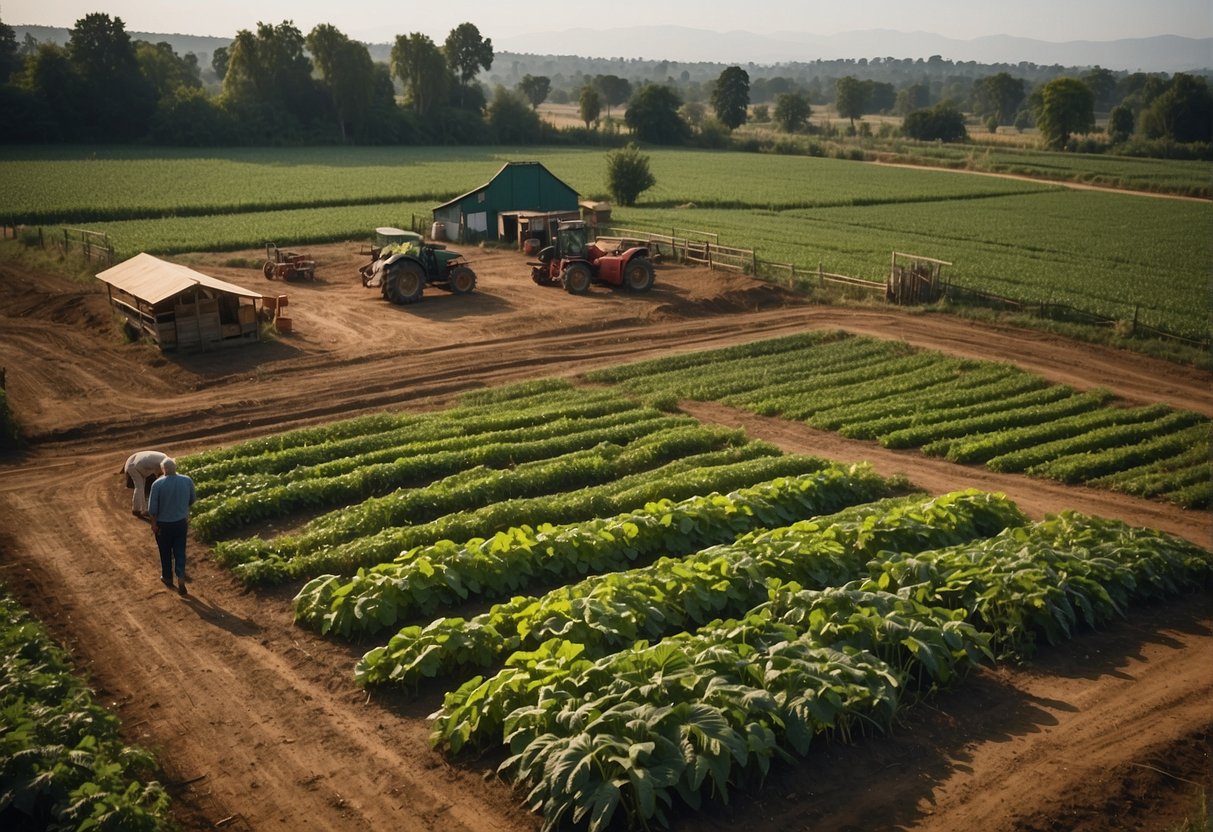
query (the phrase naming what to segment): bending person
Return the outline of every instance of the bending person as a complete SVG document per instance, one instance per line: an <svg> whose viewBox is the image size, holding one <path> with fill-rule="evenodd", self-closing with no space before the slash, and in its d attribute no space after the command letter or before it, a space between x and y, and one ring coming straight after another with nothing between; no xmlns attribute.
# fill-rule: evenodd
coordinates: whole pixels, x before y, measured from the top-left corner
<svg viewBox="0 0 1213 832"><path fill-rule="evenodd" d="M138 517L144 517L147 513L146 499L149 486L161 473L161 465L167 457L164 453L149 450L136 452L129 457L122 468L127 477L127 485L134 489L132 500L132 514Z"/></svg>

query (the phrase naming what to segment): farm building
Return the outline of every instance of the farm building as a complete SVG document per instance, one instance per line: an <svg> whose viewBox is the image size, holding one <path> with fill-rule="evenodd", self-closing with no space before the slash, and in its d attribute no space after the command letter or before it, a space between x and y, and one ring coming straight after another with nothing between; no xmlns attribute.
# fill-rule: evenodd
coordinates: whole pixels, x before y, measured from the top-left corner
<svg viewBox="0 0 1213 832"><path fill-rule="evenodd" d="M538 228L555 218L576 219L579 215L578 194L574 189L555 176L539 162L508 162L485 184L433 209L434 238L470 242L489 240L511 241L520 244L523 239L535 236L532 227Z"/></svg>
<svg viewBox="0 0 1213 832"><path fill-rule="evenodd" d="M145 252L97 274L97 278L107 285L111 304L124 318L129 329L151 337L164 349L207 349L255 342L257 338L257 304L263 299L261 294L201 273L187 267L161 260Z"/></svg>

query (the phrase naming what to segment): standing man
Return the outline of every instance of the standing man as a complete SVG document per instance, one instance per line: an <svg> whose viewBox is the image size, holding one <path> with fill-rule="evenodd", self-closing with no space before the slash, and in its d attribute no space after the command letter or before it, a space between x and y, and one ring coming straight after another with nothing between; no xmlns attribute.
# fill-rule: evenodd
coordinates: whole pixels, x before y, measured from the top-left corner
<svg viewBox="0 0 1213 832"><path fill-rule="evenodd" d="M162 582L170 589L174 587L173 578L174 565L178 582L178 593L183 596L187 595L186 582L186 544L189 508L196 499L195 485L190 477L177 474L175 460L165 457L161 463L163 476L152 483L148 508L152 530L158 545L162 571Z"/></svg>
<svg viewBox="0 0 1213 832"><path fill-rule="evenodd" d="M126 475L128 480L128 486L134 488L132 508L132 514L138 517L146 517L147 513L146 496L149 483L157 478L161 472L161 463L167 458L165 454L157 451L139 451L129 457L123 467L123 471Z"/></svg>

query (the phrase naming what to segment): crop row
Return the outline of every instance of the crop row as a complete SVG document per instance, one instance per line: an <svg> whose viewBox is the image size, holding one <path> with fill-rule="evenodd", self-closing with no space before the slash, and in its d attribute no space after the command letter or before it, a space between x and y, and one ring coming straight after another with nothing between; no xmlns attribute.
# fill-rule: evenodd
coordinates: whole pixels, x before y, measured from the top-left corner
<svg viewBox="0 0 1213 832"><path fill-rule="evenodd" d="M1205 585L1213 572L1209 553L1171 536L1068 513L1030 527L1011 527L992 538L966 541L938 550L887 551L863 567L862 582L816 590L772 581L765 601L738 617L596 658L579 642L553 637L531 651L516 653L493 679L475 678L447 696L436 718L433 741L455 753L465 746L506 742L512 752L499 769L528 790L528 803L543 814L546 829L568 819L602 831L620 811L632 826L665 827L675 800L697 808L706 792L726 800L729 788L764 775L773 761L806 752L815 736L887 728L908 690L945 683L992 653L1025 653L1039 637L1059 641L1079 626L1096 626L1123 612L1129 604Z"/></svg>
<svg viewBox="0 0 1213 832"><path fill-rule="evenodd" d="M430 414L384 413L369 418L330 423L331 434L310 428L274 436L276 447L266 447L263 440L233 446L223 458L200 454L183 459L202 494L236 487L255 487L263 481L280 481L283 474L296 474L319 465L354 460L364 454L455 437L481 435L492 432L541 426L552 419L586 419L641 409L638 404L611 391L588 392L567 388L521 399L508 408L499 404L456 407Z"/></svg>
<svg viewBox="0 0 1213 832"><path fill-rule="evenodd" d="M1107 391L1076 392L1062 385L1048 385L1043 378L1002 364L960 360L930 351L914 351L904 344L838 335L829 339L799 342L781 339L774 355L766 342L714 351L654 360L587 374L591 380L613 383L630 392L714 400L765 415L806 421L810 426L858 439L875 439L888 448L913 448L961 463L982 462L995 471L1013 471L1075 483L1094 481L1119 471L1173 457L1182 441L1208 442L1209 421L1200 414L1153 405L1135 408L1115 407ZM1207 499L1210 478L1189 482L1194 473L1175 471L1177 481L1137 492L1168 499L1187 507L1201 507ZM761 373L755 365L773 357L778 365ZM1155 469L1156 480L1166 473Z"/></svg>
<svg viewBox="0 0 1213 832"><path fill-rule="evenodd" d="M449 675L465 668L488 668L516 649L534 649L551 637L582 644L591 659L618 650L639 639L654 639L703 624L716 617L742 614L766 597L768 583L793 581L818 588L836 585L855 579L866 560L885 548L917 550L975 536L990 535L1025 518L1006 499L978 493L963 493L935 499L872 503L823 518L800 521L789 526L744 535L732 543L710 547L686 557L663 557L648 565L595 576L553 590L542 596L517 596L469 620L442 617L424 627L412 626L400 630L386 645L367 652L354 673L359 683L415 686L421 679Z"/></svg>
<svg viewBox="0 0 1213 832"><path fill-rule="evenodd" d="M157 781L145 779L157 770L154 759L144 750L123 744L117 718L103 707L72 666L69 655L54 644L46 631L0 587L0 665L3 669L0 697L0 811L7 829L126 829L153 832L175 828L169 813L169 795Z"/></svg>
<svg viewBox="0 0 1213 832"><path fill-rule="evenodd" d="M681 457L665 463L650 460L651 467L592 485L532 497L513 497L440 516L432 521L387 528L340 545L324 547L305 555L284 559L267 542L255 539L219 545L215 554L230 546L227 557L240 564L232 570L247 583L276 583L296 579L309 579L325 573L352 574L360 569L387 562L415 547L445 540L463 540L491 535L522 524L565 523L636 509L663 497L676 500L698 494L727 491L779 476L794 476L820 469L824 462L810 457L783 454L765 443L753 443Z"/></svg>
<svg viewBox="0 0 1213 832"><path fill-rule="evenodd" d="M305 509L316 510L390 494L401 488L459 474L478 466L497 468L539 461L604 443L649 442L651 433L657 435L680 428L691 429L694 423L690 418L660 415L655 411L636 411L613 414L601 419L556 419L504 435L464 438L413 449L413 454L391 453L389 461L361 460L352 467L343 462L323 467L312 476L296 475L280 481L266 480L256 489L232 488L199 501L195 524L199 537L210 540L251 523ZM381 504L370 503L372 511Z"/></svg>
<svg viewBox="0 0 1213 832"><path fill-rule="evenodd" d="M297 532L275 538L271 549L284 558L370 534L388 527L410 524L461 508L522 496L533 496L611 480L677 457L743 443L742 431L702 426L684 417L659 417L608 428L582 431L527 443L501 443L470 451L438 454L439 463L425 458L414 467L406 459L393 464L389 482L416 480L440 463L440 477L420 487L404 487L360 501L358 474L298 482L240 499L241 516L254 519L259 511L278 517L298 507L293 495L297 490L317 504L357 503L317 516ZM220 545L217 550L223 557L235 547ZM204 521L215 513L201 515ZM288 500L281 492L292 494Z"/></svg>
<svg viewBox="0 0 1213 832"><path fill-rule="evenodd" d="M317 577L295 597L296 620L324 633L350 637L372 634L407 618L470 600L489 600L547 584L622 569L652 560L657 555L684 555L715 544L733 541L738 535L759 528L781 526L800 518L836 511L850 504L869 501L889 493L892 486L865 467L832 466L821 471L763 482L724 495L717 493L674 501L663 499L627 513L570 524L512 528L486 539L473 539L460 545L448 540L406 552L393 562L362 571L349 580L333 575Z"/></svg>

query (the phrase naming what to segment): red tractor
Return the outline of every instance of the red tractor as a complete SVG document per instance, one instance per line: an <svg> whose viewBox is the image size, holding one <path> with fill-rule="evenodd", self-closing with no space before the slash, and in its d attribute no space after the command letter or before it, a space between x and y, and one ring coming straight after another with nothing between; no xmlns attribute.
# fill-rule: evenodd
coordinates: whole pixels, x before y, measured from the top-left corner
<svg viewBox="0 0 1213 832"><path fill-rule="evenodd" d="M541 286L562 285L567 292L574 294L586 293L594 281L638 292L648 291L653 285L656 275L646 246L631 247L623 251L607 252L594 243L589 243L586 223L582 221L561 221L558 226L555 243L538 252L539 262L532 262L532 279Z"/></svg>
<svg viewBox="0 0 1213 832"><path fill-rule="evenodd" d="M281 249L274 242L266 242L266 260L263 266L264 277L269 280L279 279L287 281L299 278L311 281L315 280L315 261L311 259L307 255Z"/></svg>

